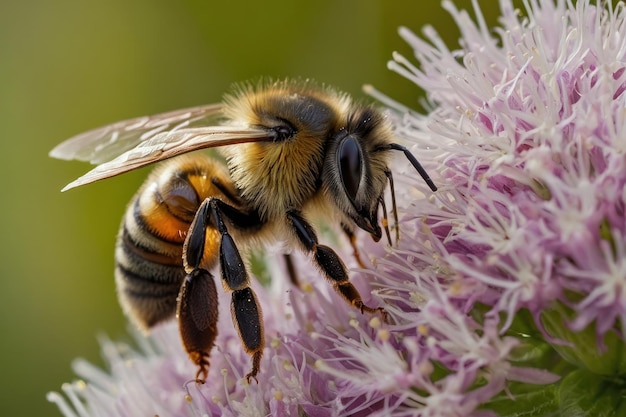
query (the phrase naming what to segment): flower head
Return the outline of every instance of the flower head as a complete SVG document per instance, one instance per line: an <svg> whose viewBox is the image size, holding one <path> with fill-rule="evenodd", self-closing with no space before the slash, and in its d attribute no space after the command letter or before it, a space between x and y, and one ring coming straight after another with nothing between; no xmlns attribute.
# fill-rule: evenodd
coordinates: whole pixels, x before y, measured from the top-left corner
<svg viewBox="0 0 626 417"><path fill-rule="evenodd" d="M461 50L449 50L430 26L424 29L427 42L403 28L399 32L414 49L419 66L397 54L388 66L426 91L429 114L419 115L375 91L371 92L389 106L397 136L405 140L433 176L440 189L434 196L408 172L408 164L396 168L401 241L391 248L364 242L361 249L372 262L370 268L353 270L352 282L387 310L391 323L353 311L326 285L312 285L319 277L307 267L299 271L308 291L297 290L278 278L267 288L255 286L265 314L267 345L257 385L244 382L248 361L228 320L221 320L209 377L205 386L185 382L193 372L180 346L175 324L162 326L136 350L105 340L102 345L111 368L107 374L80 360L74 368L87 382L63 386L71 407L55 393L50 395L65 415L234 415L241 416L288 415L333 416L337 415L458 416L534 409L538 397L546 413L558 411L560 406L585 412L585 399L594 394L599 407L619 406L619 377L626 372L623 356L626 319L626 14L624 2L599 8L588 1L527 0L524 18L508 0L501 0L500 26L489 31L474 1L478 24L447 1L443 3L462 31ZM272 276L286 275L278 269Z"/></svg>
<svg viewBox="0 0 626 417"><path fill-rule="evenodd" d="M623 251L626 162L624 158L624 129L626 121L626 46L623 2L603 13L585 0L574 5L565 1L539 1L528 4L528 18L521 20L509 1L501 1L503 27L496 29L498 40L491 36L485 27L472 25L466 13L456 10L450 2L444 2L463 32L463 51L448 52L431 29L426 30L435 48L403 29L400 33L413 45L422 65L419 69L398 55L389 67L409 77L428 92L433 112L427 116L409 116L399 122L399 133L441 151L435 159L446 167L442 171L448 189L439 195L454 202L446 209L461 214L455 219L442 219L442 223L461 226L446 235L448 246L454 240L461 248L448 255L449 266L455 271L462 271L462 285L485 288L480 300L507 314L506 330L516 312L525 307L537 315L558 301L573 309L570 327L579 331L594 322L599 336L613 330L623 334L626 280ZM442 217L436 209L426 214L432 223Z"/></svg>

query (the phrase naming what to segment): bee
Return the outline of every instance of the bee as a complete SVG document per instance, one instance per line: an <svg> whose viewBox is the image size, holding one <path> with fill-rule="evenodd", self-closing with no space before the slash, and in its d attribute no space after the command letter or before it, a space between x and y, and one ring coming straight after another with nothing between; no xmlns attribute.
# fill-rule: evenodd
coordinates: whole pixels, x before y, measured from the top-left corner
<svg viewBox="0 0 626 417"><path fill-rule="evenodd" d="M333 249L320 243L309 217L320 214L342 226L360 263L354 232L361 228L377 242L382 235L378 217L381 207L383 228L390 241L384 193L390 183L394 218L398 223L390 161L393 151L402 152L434 192L436 187L416 158L403 146L394 142L391 126L384 114L371 105L354 103L348 95L307 80L285 80L242 86L225 96L224 102L122 121L83 133L60 144L49 153L53 158L89 161L97 167L66 186L63 191L124 173L159 161L168 160L153 170L129 204L119 229L115 253L115 275L118 298L125 313L139 328L148 329L176 315L183 344L192 362L197 366L196 382L205 383L209 369L209 356L217 335L218 295L212 272L219 267L224 288L231 293L232 319L245 350L251 357L252 367L246 378L256 380L264 347L262 312L257 297L250 286L249 274L240 249L272 239L281 239L309 254L322 275L349 304L362 312L386 314L384 309L367 306L350 280L345 264ZM207 148L217 148L225 160L220 161L194 151Z"/></svg>

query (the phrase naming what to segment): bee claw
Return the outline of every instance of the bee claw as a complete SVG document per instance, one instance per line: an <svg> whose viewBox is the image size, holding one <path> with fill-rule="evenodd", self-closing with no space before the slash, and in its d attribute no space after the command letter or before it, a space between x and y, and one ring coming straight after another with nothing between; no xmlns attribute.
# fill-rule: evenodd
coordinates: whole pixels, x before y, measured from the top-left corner
<svg viewBox="0 0 626 417"><path fill-rule="evenodd" d="M262 351L259 350L253 354L253 358L252 359L253 365L252 369L246 376L247 383L250 384L251 378L252 380L253 378L258 385L258 380L256 376L257 375L260 368L260 362L262 355Z"/></svg>

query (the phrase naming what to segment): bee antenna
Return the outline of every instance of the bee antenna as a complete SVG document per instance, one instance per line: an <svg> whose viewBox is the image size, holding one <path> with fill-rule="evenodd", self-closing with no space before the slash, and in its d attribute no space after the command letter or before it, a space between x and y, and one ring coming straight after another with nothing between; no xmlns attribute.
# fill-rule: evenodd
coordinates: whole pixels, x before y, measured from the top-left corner
<svg viewBox="0 0 626 417"><path fill-rule="evenodd" d="M390 149L402 151L405 155L409 161L418 172L433 192L437 191L437 187L431 179L428 174L419 162L411 152L405 147L399 144L392 143L388 145Z"/></svg>

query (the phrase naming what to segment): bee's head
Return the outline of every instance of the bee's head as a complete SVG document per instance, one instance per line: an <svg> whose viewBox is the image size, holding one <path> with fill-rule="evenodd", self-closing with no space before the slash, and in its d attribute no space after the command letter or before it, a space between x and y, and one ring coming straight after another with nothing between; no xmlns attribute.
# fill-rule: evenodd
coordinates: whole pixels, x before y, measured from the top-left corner
<svg viewBox="0 0 626 417"><path fill-rule="evenodd" d="M391 171L388 166L391 150L401 150L424 179L433 191L437 191L435 186L417 160L406 148L393 142L391 129L383 114L370 107L363 107L351 113L346 124L333 133L330 138L323 173L323 181L328 194L345 216L353 221L357 226L370 234L376 242L383 236L378 219L378 208L382 205L385 230L389 239L389 232L386 220L387 216L384 200L384 193L388 181L392 187L393 216L397 216Z"/></svg>
<svg viewBox="0 0 626 417"><path fill-rule="evenodd" d="M352 112L344 125L332 133L328 145L323 173L323 181L328 194L340 210L360 228L367 232L377 241L381 238L382 234L378 219L378 208L381 203L388 179L389 144L391 136L391 131L382 114L373 108L365 107Z"/></svg>

